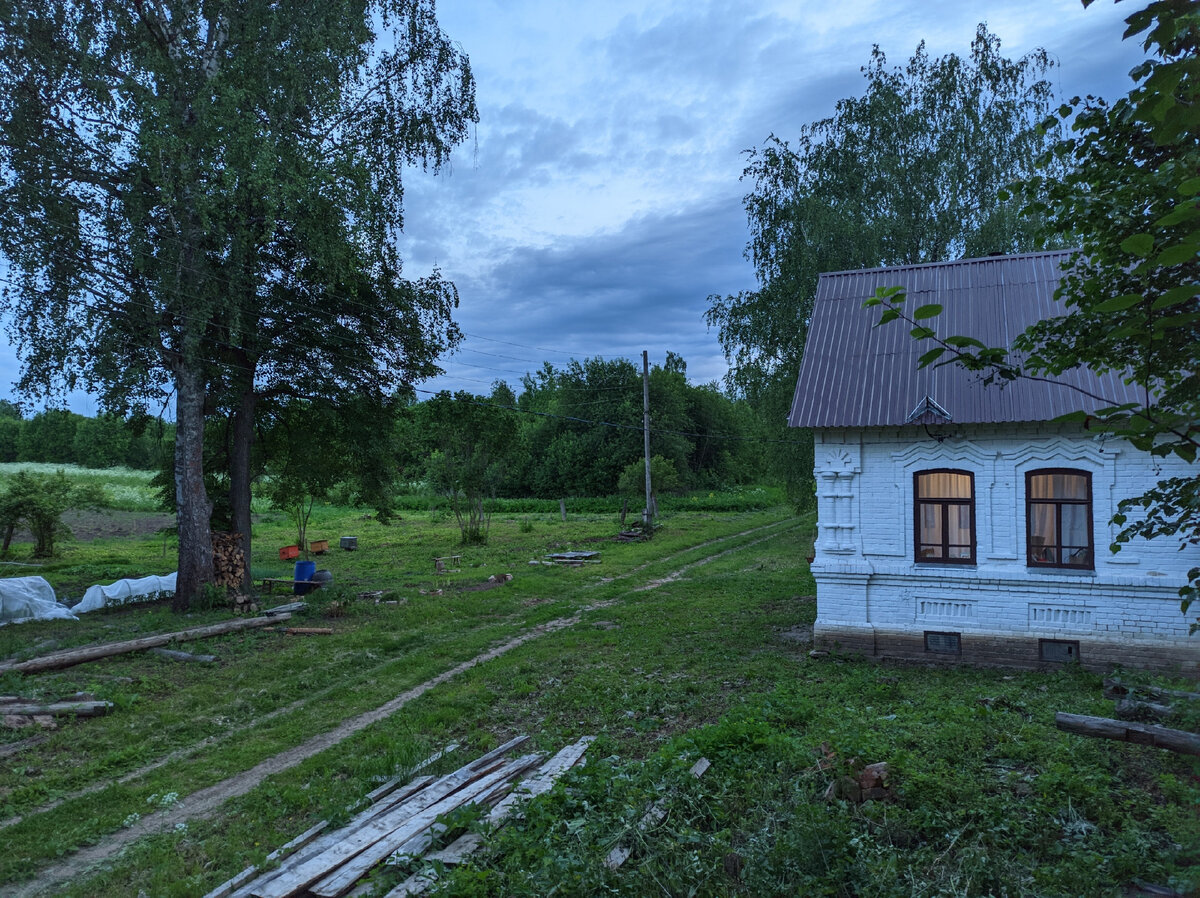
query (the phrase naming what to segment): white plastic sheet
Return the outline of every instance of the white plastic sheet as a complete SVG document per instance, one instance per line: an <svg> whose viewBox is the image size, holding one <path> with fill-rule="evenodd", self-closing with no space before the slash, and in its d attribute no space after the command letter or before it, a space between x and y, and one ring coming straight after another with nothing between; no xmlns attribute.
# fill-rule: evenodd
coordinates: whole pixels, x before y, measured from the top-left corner
<svg viewBox="0 0 1200 898"><path fill-rule="evenodd" d="M164 576L151 576L135 579L123 579L108 585L95 585L88 588L81 602L72 609L76 613L84 613L100 609L110 605L121 605L142 597L158 593L171 594L175 593L177 572Z"/></svg>
<svg viewBox="0 0 1200 898"><path fill-rule="evenodd" d="M55 593L50 583L40 576L0 579L0 624L17 623L29 620L76 619L75 613L57 602Z"/></svg>

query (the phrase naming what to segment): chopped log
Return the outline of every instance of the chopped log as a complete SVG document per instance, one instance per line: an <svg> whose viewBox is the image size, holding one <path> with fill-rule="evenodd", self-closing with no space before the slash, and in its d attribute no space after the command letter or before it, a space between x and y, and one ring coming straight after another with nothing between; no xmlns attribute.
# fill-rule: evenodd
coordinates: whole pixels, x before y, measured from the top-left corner
<svg viewBox="0 0 1200 898"><path fill-rule="evenodd" d="M217 661L217 656L205 654L194 654L178 650L156 647L149 650L151 653L168 659L185 662L206 663L213 663Z"/></svg>
<svg viewBox="0 0 1200 898"><path fill-rule="evenodd" d="M277 623L283 616L233 620L221 623L121 642L102 644L64 651L22 662L10 662L0 663L0 673L11 671L29 673L60 669L110 656L140 651L177 642L201 639L247 629L263 627Z"/></svg>
<svg viewBox="0 0 1200 898"><path fill-rule="evenodd" d="M1200 756L1200 735L1183 731L1156 726L1081 715L1058 712L1055 719L1057 728L1074 734L1154 746L1178 753Z"/></svg>
<svg viewBox="0 0 1200 898"><path fill-rule="evenodd" d="M1119 698L1135 692L1142 693L1160 698L1180 698L1190 700L1200 700L1200 693L1168 689L1155 686L1124 683L1115 678L1105 678L1103 682L1105 698Z"/></svg>
<svg viewBox="0 0 1200 898"><path fill-rule="evenodd" d="M1125 698L1116 702L1114 712L1117 718L1126 721L1148 719L1165 720L1174 714L1175 710L1172 706L1130 698Z"/></svg>
<svg viewBox="0 0 1200 898"><path fill-rule="evenodd" d="M111 702L103 701L84 701L82 702L61 702L46 704L21 703L7 704L3 708L5 715L24 715L31 716L36 715L89 717L104 716L113 706Z"/></svg>

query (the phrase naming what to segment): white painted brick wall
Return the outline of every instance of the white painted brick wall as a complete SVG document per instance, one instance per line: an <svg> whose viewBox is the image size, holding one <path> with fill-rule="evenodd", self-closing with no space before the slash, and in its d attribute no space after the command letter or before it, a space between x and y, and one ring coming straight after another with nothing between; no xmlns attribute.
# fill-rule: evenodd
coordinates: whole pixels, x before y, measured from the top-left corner
<svg viewBox="0 0 1200 898"><path fill-rule="evenodd" d="M1116 439L1101 440L1060 424L940 427L946 437L940 443L920 427L817 431L815 449L818 508L818 535L813 573L817 582L818 630L836 627L994 632L1046 638L1163 639L1189 648L1200 647L1200 636L1188 639L1189 618L1180 613L1177 591L1200 558L1194 546L1180 552L1178 539L1136 540L1114 555L1108 548L1118 529L1109 523L1120 499L1138 495L1162 478L1197 473L1181 459L1155 459ZM1045 466L1085 470L1092 474L1095 570L1030 569L1026 566L1025 473ZM935 467L972 471L975 483L976 565L917 565L913 560L913 473Z"/></svg>

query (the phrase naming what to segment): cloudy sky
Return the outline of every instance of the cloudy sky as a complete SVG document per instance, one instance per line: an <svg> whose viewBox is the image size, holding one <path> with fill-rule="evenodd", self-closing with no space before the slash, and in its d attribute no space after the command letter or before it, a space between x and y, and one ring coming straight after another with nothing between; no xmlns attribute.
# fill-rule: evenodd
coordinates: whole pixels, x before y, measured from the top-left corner
<svg viewBox="0 0 1200 898"><path fill-rule="evenodd" d="M475 70L481 119L474 140L460 149L450 170L434 178L409 179L405 253L410 274L438 265L461 289L460 323L467 335L460 352L445 361L446 376L424 386L486 391L497 377L513 383L531 367L594 355L639 359L643 348L660 363L669 349L684 356L693 382L720 380L727 369L716 338L703 322L707 296L754 287L753 272L743 255L748 232L742 203L744 152L773 133L791 139L802 124L830 115L837 99L864 91L861 69L876 42L894 63L904 63L923 39L932 55L967 54L977 23L985 20L1011 58L1042 45L1060 62L1054 76L1061 97L1092 93L1114 98L1129 89L1128 71L1142 57L1137 45L1120 40L1129 5L1101 1L1086 11L1078 0L1012 0L986 3L945 0L871 0L763 2L491 0L439 0L439 16L446 31L468 51Z"/></svg>
<svg viewBox="0 0 1200 898"><path fill-rule="evenodd" d="M772 134L791 139L804 123L830 115L838 98L862 93L865 82L859 70L877 42L893 63L904 63L923 39L931 55L966 55L978 21L986 21L1010 58L1044 46L1059 63L1053 77L1061 97L1092 93L1113 99L1129 90L1128 72L1142 56L1137 44L1119 39L1133 4L1101 0L1085 11L1078 0L886 0L711 2L703 0L438 0L442 28L469 53L476 78L480 121L472 140L458 149L450 166L436 176L413 172L406 187L405 273L416 278L436 266L460 287L459 323L467 335L458 353L443 361L447 374L422 386L486 392L497 378L515 385L526 370L591 356L663 359L668 349L684 356L693 382L720 380L727 370L718 343L703 321L707 296L754 287L753 272L743 256L748 231L742 207L744 152ZM0 383L16 377L11 348L0 356ZM88 414L96 411L92 401L80 397L71 405Z"/></svg>

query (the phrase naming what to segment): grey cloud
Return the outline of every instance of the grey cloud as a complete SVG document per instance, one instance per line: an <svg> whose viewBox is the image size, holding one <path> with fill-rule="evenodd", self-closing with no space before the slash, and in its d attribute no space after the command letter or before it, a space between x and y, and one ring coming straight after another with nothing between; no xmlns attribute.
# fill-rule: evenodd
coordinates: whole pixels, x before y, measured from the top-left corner
<svg viewBox="0 0 1200 898"><path fill-rule="evenodd" d="M543 346L560 351L553 363L562 364L568 356L636 357L643 347L659 358L668 350L678 352L689 362L689 377L705 381L721 378L726 368L714 335L708 332L702 320L708 294L732 292L752 286L754 275L742 256L746 235L744 214L737 196L727 196L676 212L644 216L611 233L563 242L552 249L516 247L482 279L459 284L463 304L459 317L468 333L488 322L484 335L528 346ZM480 360L465 352L446 365L466 376ZM486 345L468 340L470 348L487 349Z"/></svg>

